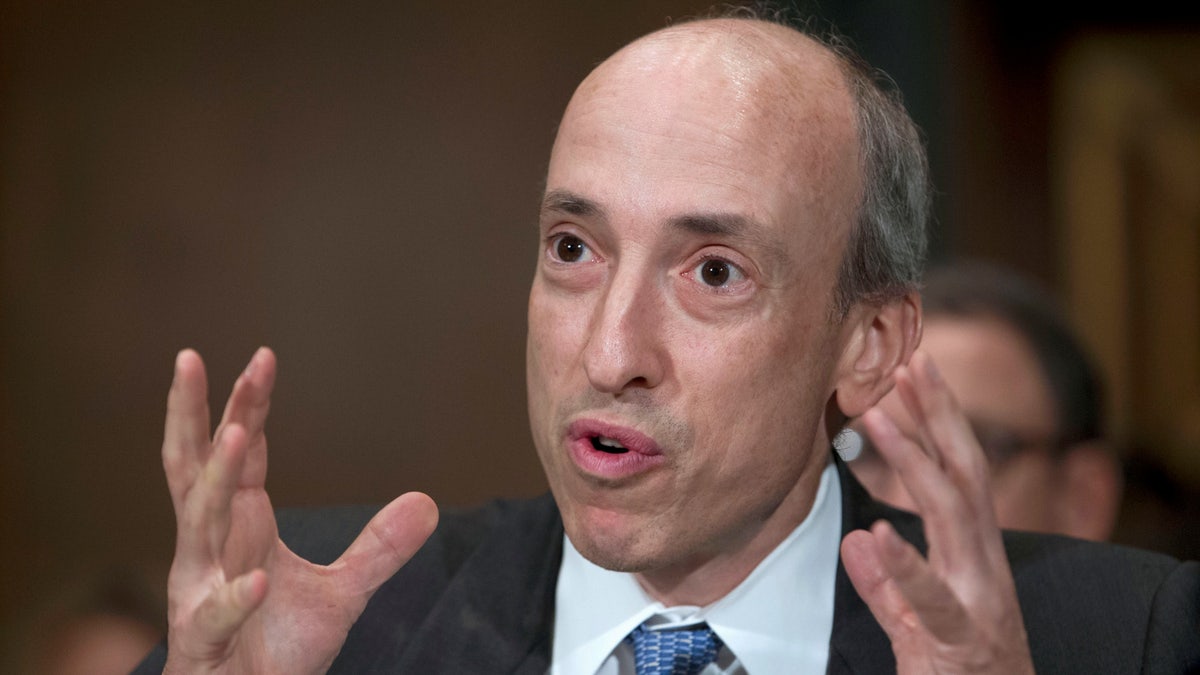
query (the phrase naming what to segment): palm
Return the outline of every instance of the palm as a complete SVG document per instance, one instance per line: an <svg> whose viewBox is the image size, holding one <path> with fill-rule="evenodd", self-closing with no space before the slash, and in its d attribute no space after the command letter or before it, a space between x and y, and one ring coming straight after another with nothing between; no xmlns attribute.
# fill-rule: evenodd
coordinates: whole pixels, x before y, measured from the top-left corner
<svg viewBox="0 0 1200 675"><path fill-rule="evenodd" d="M269 672L292 673L324 672L343 643L347 632L363 607L357 598L339 597L325 568L311 564L295 555L276 539L274 546L254 568L264 569L275 587L242 626L235 639L231 662L231 672Z"/></svg>

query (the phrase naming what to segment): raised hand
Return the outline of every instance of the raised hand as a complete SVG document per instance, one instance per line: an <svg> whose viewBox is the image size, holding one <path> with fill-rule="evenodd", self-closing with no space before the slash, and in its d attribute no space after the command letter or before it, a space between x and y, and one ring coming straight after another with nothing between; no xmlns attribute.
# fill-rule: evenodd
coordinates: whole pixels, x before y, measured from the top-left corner
<svg viewBox="0 0 1200 675"><path fill-rule="evenodd" d="M848 534L842 542L842 557L849 577L891 640L899 673L1034 673L1021 613L990 496L986 460L964 416L926 353L918 350L907 367L898 369L896 386L916 425L915 438L906 437L878 407L863 415L863 423L883 458L897 471L921 514L929 547L926 559L885 522Z"/></svg>
<svg viewBox="0 0 1200 675"><path fill-rule="evenodd" d="M235 384L218 427L211 440L206 378L202 360L193 350L179 353L169 397L162 456L177 521L176 550L168 581L168 673L308 673L326 671L371 595L419 549L437 524L437 509L429 497L420 493L403 494L377 514L338 561L326 567L314 565L291 553L279 538L273 510L266 493L267 445L264 430L276 369L274 353L264 347L256 352Z"/></svg>

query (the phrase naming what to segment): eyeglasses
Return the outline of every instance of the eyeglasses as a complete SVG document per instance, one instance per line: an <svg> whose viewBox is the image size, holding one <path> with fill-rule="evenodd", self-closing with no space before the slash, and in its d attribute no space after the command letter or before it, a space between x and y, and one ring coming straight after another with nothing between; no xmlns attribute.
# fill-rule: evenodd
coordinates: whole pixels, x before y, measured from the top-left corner
<svg viewBox="0 0 1200 675"><path fill-rule="evenodd" d="M968 420L973 433L990 465L994 467L1005 464L1019 454L1034 451L1043 451L1055 454L1069 443L1055 435L1035 436L1014 431L1002 425L980 420ZM883 461L866 432L853 427L851 430L861 437L862 447L854 461L873 460Z"/></svg>
<svg viewBox="0 0 1200 675"><path fill-rule="evenodd" d="M994 466L1002 465L1018 455L1026 452L1043 451L1053 454L1067 444L1057 435L1030 435L1014 431L1002 425L976 420L968 420L973 432L990 464Z"/></svg>

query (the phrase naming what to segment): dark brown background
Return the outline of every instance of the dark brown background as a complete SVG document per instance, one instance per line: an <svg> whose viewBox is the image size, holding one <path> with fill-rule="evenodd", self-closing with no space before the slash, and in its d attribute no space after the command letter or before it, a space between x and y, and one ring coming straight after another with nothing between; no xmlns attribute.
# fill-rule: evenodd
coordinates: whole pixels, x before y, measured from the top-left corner
<svg viewBox="0 0 1200 675"><path fill-rule="evenodd" d="M67 588L111 567L135 569L159 588L171 555L174 524L157 454L173 355L185 345L199 349L209 363L215 416L244 360L262 343L277 350L281 370L269 429L272 465L268 486L277 505L384 501L408 489L422 489L446 505L538 493L545 486L528 438L524 398L524 302L535 254L535 203L557 119L576 82L599 60L625 42L708 3L656 1L457 3L272 3L43 2L6 0L0 9L0 414L0 629L14 626ZM1110 53L1137 61L1170 49L1192 49L1198 40L1195 20L1154 6L1043 17L1040 3L832 1L814 6L898 80L929 140L939 192L935 257L980 256L1011 264L1068 293L1087 293L1065 283L1072 240L1054 156L1060 64L1081 41L1134 35L1144 42L1110 48ZM1185 120L1197 120L1194 61L1174 74L1159 74ZM1185 394L1200 404L1200 369L1179 373ZM1184 231L1195 232L1198 212L1183 210ZM1190 450L1173 474L1188 477ZM1137 418L1121 428L1136 437Z"/></svg>

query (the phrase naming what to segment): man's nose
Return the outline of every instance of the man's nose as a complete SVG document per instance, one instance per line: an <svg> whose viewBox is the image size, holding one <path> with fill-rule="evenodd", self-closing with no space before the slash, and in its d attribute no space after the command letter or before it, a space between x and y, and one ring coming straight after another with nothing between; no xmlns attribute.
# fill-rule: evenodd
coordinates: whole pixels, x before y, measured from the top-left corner
<svg viewBox="0 0 1200 675"><path fill-rule="evenodd" d="M592 318L583 360L585 370L591 384L597 390L605 393L619 394L630 389L649 389L660 385L667 367L667 352L663 334L666 309L662 289L652 278L631 274L621 276L618 272L608 286Z"/></svg>

